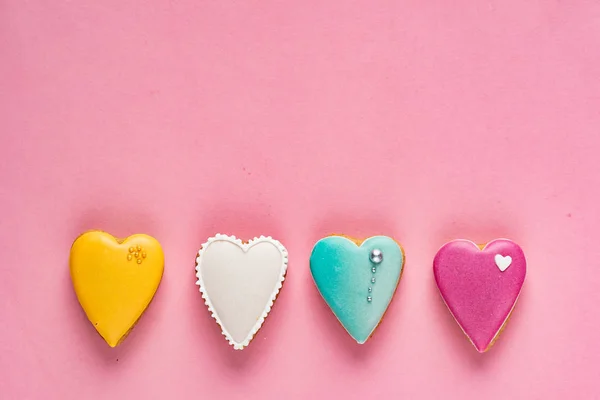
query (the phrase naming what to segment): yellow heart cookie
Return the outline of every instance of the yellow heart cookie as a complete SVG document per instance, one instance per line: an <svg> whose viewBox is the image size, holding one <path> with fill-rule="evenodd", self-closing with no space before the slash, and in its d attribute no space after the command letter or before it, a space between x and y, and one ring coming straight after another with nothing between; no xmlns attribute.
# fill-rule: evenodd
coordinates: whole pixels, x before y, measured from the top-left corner
<svg viewBox="0 0 600 400"><path fill-rule="evenodd" d="M158 287L162 277L164 266L164 257L162 249L157 240L147 235L141 234L132 235L123 240L117 239L108 233L100 231L90 231L79 236L72 245L70 256L70 272L77 297L88 318L98 332L111 347L115 347L124 339L148 306Z"/></svg>

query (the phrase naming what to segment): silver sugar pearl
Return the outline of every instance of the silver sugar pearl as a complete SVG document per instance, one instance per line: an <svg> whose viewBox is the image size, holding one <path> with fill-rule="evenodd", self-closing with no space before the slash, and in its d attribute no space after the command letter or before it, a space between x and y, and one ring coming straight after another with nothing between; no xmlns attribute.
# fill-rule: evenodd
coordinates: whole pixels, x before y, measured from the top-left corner
<svg viewBox="0 0 600 400"><path fill-rule="evenodd" d="M372 288L370 286L368 289L369 294L370 293L372 292Z"/></svg>
<svg viewBox="0 0 600 400"><path fill-rule="evenodd" d="M372 283L375 283L375 277L372 277L371 280Z"/></svg>
<svg viewBox="0 0 600 400"><path fill-rule="evenodd" d="M376 269L374 266L372 269L373 274L374 273L376 273Z"/></svg>
<svg viewBox="0 0 600 400"><path fill-rule="evenodd" d="M367 299L368 302L371 302L372 301L372 297L370 296L368 296Z"/></svg>
<svg viewBox="0 0 600 400"><path fill-rule="evenodd" d="M372 263L377 264L381 263L383 260L383 254L381 250L379 249L373 249L370 254L370 259Z"/></svg>

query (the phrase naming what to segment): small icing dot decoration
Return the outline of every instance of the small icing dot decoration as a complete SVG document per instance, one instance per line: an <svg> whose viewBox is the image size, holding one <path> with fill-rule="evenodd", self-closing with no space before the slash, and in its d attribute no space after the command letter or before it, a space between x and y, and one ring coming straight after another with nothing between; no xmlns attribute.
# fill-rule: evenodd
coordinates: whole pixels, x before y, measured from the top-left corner
<svg viewBox="0 0 600 400"><path fill-rule="evenodd" d="M373 275L371 279L371 283L374 284L375 282L375 275L377 271L376 265L380 264L383 260L383 254L381 250L376 248L377 249L374 249L370 252L369 257L370 261L374 264L371 269L371 271ZM373 299L371 295L370 294L367 298L367 302L371 303ZM368 293L372 293L373 289L372 287L368 287Z"/></svg>
<svg viewBox="0 0 600 400"><path fill-rule="evenodd" d="M129 254L127 254L127 260L131 262L134 258L135 259L137 264L141 264L147 257L147 253L141 245L137 245L135 246L131 246L129 249Z"/></svg>

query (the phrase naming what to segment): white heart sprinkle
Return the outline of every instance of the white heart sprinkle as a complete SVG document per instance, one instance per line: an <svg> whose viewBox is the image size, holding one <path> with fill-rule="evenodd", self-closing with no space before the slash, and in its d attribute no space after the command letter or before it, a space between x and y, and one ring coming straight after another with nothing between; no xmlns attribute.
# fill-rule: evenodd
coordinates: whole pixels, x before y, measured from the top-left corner
<svg viewBox="0 0 600 400"><path fill-rule="evenodd" d="M512 257L508 256L503 256L500 254L496 254L495 257L495 262L498 268L503 272L511 265L512 261Z"/></svg>

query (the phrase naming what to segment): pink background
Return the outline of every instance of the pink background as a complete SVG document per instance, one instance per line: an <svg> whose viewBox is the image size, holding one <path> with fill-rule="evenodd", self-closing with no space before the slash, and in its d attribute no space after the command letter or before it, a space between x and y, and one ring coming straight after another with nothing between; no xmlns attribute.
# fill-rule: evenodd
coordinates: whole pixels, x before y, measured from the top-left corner
<svg viewBox="0 0 600 400"><path fill-rule="evenodd" d="M600 399L599 338L600 260L600 4L596 1L294 1L113 1L95 2L2 0L0 4L0 203L2 214L0 229L0 394L9 399L205 398L210 399L516 399ZM78 234L94 227L122 236L143 231L162 242L167 259L163 281L153 304L121 347L111 350L98 336L77 303L68 274L69 247ZM237 353L228 346L201 301L194 279L194 256L202 241L218 232L240 236L273 235L287 246L290 256L288 282L265 325L248 349ZM524 248L530 267L522 296L508 327L490 352L481 356L467 342L436 291L430 263L443 242L459 237L485 242L497 237L511 237ZM318 296L306 264L314 241L334 231L361 237L382 233L393 236L403 243L408 258L399 290L382 324L366 346L355 345Z"/></svg>

